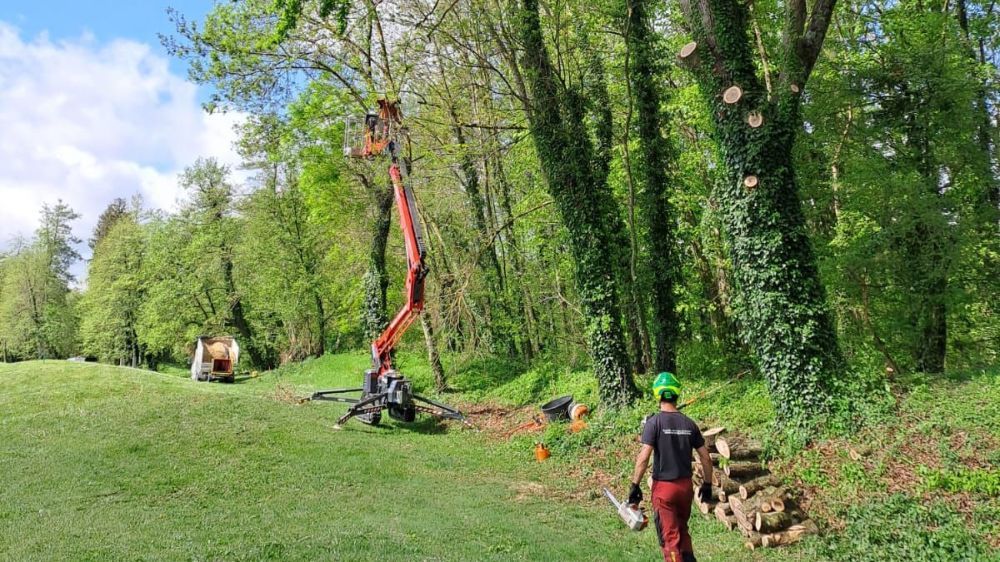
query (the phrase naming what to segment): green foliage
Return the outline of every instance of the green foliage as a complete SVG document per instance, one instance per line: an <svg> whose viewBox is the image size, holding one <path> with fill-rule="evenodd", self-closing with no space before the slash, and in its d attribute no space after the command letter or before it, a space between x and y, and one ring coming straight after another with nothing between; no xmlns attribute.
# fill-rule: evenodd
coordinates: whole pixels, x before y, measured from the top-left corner
<svg viewBox="0 0 1000 562"><path fill-rule="evenodd" d="M970 533L958 515L940 503L925 505L899 494L887 499L856 506L848 513L846 529L840 534L830 536L827 543L821 550L822 554L834 560L909 561L985 561L993 559L988 547Z"/></svg>
<svg viewBox="0 0 1000 562"><path fill-rule="evenodd" d="M920 474L923 480L923 485L927 491L942 490L952 493L958 493L963 492L996 497L1000 497L1000 471L983 469L971 469L963 467L933 470L925 467L921 467Z"/></svg>
<svg viewBox="0 0 1000 562"><path fill-rule="evenodd" d="M133 215L125 215L116 219L113 225L98 239L88 273L88 288L80 302L81 317L80 330L81 344L85 354L105 361L131 365L135 367L145 360L145 354L139 343L138 334L139 315L147 293L147 283L143 276L143 264L147 249L146 234Z"/></svg>

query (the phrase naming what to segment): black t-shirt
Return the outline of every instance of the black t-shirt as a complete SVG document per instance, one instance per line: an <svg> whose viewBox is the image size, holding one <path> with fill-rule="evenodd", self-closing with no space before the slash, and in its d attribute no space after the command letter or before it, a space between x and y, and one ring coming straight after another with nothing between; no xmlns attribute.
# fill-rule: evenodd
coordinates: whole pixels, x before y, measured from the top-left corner
<svg viewBox="0 0 1000 562"><path fill-rule="evenodd" d="M653 480L668 481L691 477L692 451L704 446L704 439L697 425L681 412L665 412L661 411L647 420L642 433L641 443L654 447Z"/></svg>

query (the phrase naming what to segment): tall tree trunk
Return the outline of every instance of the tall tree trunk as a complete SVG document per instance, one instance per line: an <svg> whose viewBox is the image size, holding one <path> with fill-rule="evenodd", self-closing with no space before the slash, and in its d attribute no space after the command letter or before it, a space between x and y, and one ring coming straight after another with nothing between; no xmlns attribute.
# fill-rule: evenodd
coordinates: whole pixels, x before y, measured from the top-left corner
<svg viewBox="0 0 1000 562"><path fill-rule="evenodd" d="M543 40L537 0L522 0L520 34L524 48L522 63L533 95L528 110L531 133L550 191L569 234L571 251L575 260L577 286L583 306L585 329L602 400L608 406L622 406L632 401L637 394L630 372L621 322L621 309L616 278L613 242L619 233L612 232L613 216L618 211L609 205L614 201L607 184L595 182L592 164L593 149L583 121L583 103L577 93L560 88Z"/></svg>
<svg viewBox="0 0 1000 562"><path fill-rule="evenodd" d="M645 373L651 365L650 340L645 314L646 302L641 293L639 277L637 269L638 245L634 243L635 226L632 214L634 210L633 197L629 201L630 221L627 229L609 188L606 192L610 198L606 203L609 209L614 209L609 227L616 237L611 246L614 251L613 259L619 290L619 299L623 304L625 326L632 368L637 373ZM591 49L589 56L590 78L587 91L589 106L594 124L595 141L593 164L595 185L606 185L609 177L614 143L614 133L612 107L608 90L605 68L598 53Z"/></svg>
<svg viewBox="0 0 1000 562"><path fill-rule="evenodd" d="M501 154L496 154L492 159L493 166L500 188L500 199L501 207L507 220L503 229L514 274L513 281L506 285L513 299L512 309L522 311L524 322L521 329L521 336L524 341L521 347L526 361L530 362L539 352L538 338L536 331L537 322L535 318L534 301L531 292L530 283L524 281L525 268L524 261L518 242L511 199L510 186L504 170ZM494 135L494 145L498 151L501 144L498 138Z"/></svg>
<svg viewBox="0 0 1000 562"><path fill-rule="evenodd" d="M714 137L720 147L727 179L717 192L722 218L730 236L733 273L739 292L735 307L743 338L749 345L767 381L780 424L812 429L832 407L834 375L842 376L843 361L806 229L792 157L796 131L800 128L799 97L822 46L836 0L814 0L807 20L806 1L788 3L779 77L770 96L759 77L750 38L747 5L729 0L681 0L682 8L697 45L682 59L694 72L714 120Z"/></svg>
<svg viewBox="0 0 1000 562"><path fill-rule="evenodd" d="M661 93L656 80L657 73L653 34L645 0L628 0L629 9L627 38L632 66L628 71L631 88L636 100L639 141L642 156L643 200L642 210L648 233L650 284L652 291L652 322L654 367L656 371L673 371L676 367L676 353L679 334L674 292L677 266L674 218L669 199L668 170L675 166L676 155L672 145L663 134L660 115Z"/></svg>
<svg viewBox="0 0 1000 562"><path fill-rule="evenodd" d="M267 369L274 368L274 363L272 358L262 353L253 338L253 331L246 318L241 297L238 293L233 274L233 264L230 256L231 250L224 246L221 250L222 258L223 279L226 287L227 297L229 301L230 323L237 331L244 342L241 347L246 350L255 366Z"/></svg>
<svg viewBox="0 0 1000 562"><path fill-rule="evenodd" d="M447 381L445 372L442 365L437 347L432 323L429 316L425 311L420 314L420 321L423 332L428 355L428 360L434 375L435 385L435 389L440 392L447 389Z"/></svg>
<svg viewBox="0 0 1000 562"><path fill-rule="evenodd" d="M372 226L372 238L368 268L363 281L364 289L363 331L366 339L373 340L378 337L388 324L387 307L387 299L388 277L386 269L386 248L390 231L394 196L391 186L385 187L378 187L365 176L360 177L367 191L373 194L375 201L376 216Z"/></svg>
<svg viewBox="0 0 1000 562"><path fill-rule="evenodd" d="M313 286L313 297L316 317L317 343L314 354L317 356L321 356L325 354L326 332L326 324L325 307L320 292Z"/></svg>

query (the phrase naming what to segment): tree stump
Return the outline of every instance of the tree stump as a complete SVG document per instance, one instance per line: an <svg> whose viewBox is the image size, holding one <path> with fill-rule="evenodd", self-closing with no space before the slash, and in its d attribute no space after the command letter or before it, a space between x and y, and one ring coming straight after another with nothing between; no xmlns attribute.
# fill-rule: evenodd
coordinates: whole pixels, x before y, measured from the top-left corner
<svg viewBox="0 0 1000 562"><path fill-rule="evenodd" d="M750 112L747 117L747 122L751 128L759 128L763 123L764 119L762 113L754 111L756 112Z"/></svg>
<svg viewBox="0 0 1000 562"><path fill-rule="evenodd" d="M757 176L753 175L749 175L745 177L743 182L745 187L749 192L756 188L758 184L758 180Z"/></svg>

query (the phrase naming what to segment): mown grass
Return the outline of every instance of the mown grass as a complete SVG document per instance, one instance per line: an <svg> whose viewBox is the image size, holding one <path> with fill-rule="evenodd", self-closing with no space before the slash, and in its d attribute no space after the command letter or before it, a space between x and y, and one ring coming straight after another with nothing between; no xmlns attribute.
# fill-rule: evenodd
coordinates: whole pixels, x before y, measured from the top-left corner
<svg viewBox="0 0 1000 562"><path fill-rule="evenodd" d="M508 440L429 421L373 428L352 422L340 433L330 429L344 405L294 403L293 398L323 387L355 386L368 361L364 353L324 356L230 385L193 383L181 368L161 374L102 366L50 362L0 365L0 559L25 560L278 560L659 560L652 533L627 534L592 488L595 470L623 484L628 475L638 420L655 407L651 400L623 413L594 412L587 430L573 434L561 424ZM825 536L791 548L752 553L743 549L741 537L708 520L691 520L699 560L997 560L996 541L1000 381L996 372L971 372L943 379L915 376L901 382L897 407L873 409L858 430L820 442L774 465L788 481L808 493L810 513L828 530ZM452 391L439 398L463 404L488 402L509 407L533 406L562 393L596 404L596 389L591 373L549 362L527 367L516 362L482 361L462 363L446 358ZM693 418L767 436L774 416L763 383L748 374L734 379L724 365L697 353L682 357L686 396L697 398L685 411ZM420 355L402 353L396 363L427 393L432 376ZM540 465L532 460L532 443L541 437L553 448L553 459Z"/></svg>
<svg viewBox="0 0 1000 562"><path fill-rule="evenodd" d="M574 462L569 457L535 464L529 451L512 444L499 446L481 433L425 421L401 427L391 423L374 428L355 423L338 432L331 429L343 406L315 403L299 405L288 399L320 387L355 385L367 359L358 354L327 357L232 385L195 383L179 372L166 374L98 365L43 361L0 366L0 560L659 560L652 533L627 533L601 499L578 500L564 492L575 485L567 475ZM735 535L700 521L693 522L700 560L804 560L797 550L749 554ZM430 380L425 365L404 355L400 362L420 385Z"/></svg>

